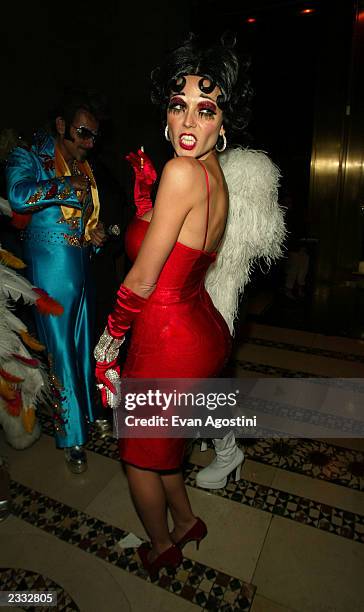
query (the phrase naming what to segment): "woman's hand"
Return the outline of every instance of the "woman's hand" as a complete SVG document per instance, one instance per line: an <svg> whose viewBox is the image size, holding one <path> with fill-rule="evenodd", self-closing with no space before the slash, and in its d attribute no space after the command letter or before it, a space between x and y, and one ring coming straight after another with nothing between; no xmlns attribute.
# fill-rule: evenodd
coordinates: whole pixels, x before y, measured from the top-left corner
<svg viewBox="0 0 364 612"><path fill-rule="evenodd" d="M116 396L120 387L120 368L118 364L118 356L120 347L125 338L118 339L111 336L106 326L94 350L94 356L96 360L95 375L98 387L101 393L102 403L104 407L110 406L112 408L117 407L118 398Z"/></svg>
<svg viewBox="0 0 364 612"><path fill-rule="evenodd" d="M137 216L143 216L145 212L149 211L152 207L151 194L152 188L157 178L157 174L152 162L145 152L139 149L137 153L130 152L126 157L133 169L135 174L134 196L134 200L137 210Z"/></svg>
<svg viewBox="0 0 364 612"><path fill-rule="evenodd" d="M118 392L117 386L120 384L120 368L117 364L117 359L110 362L104 361L100 362L96 362L95 376L99 390L100 390L102 403L105 408L109 405L112 409L116 400L116 396Z"/></svg>
<svg viewBox="0 0 364 612"><path fill-rule="evenodd" d="M130 152L126 157L126 158L132 166L135 173L136 181L145 185L150 187L154 184L157 178L157 174L152 162L148 155L140 149L138 149L137 153Z"/></svg>

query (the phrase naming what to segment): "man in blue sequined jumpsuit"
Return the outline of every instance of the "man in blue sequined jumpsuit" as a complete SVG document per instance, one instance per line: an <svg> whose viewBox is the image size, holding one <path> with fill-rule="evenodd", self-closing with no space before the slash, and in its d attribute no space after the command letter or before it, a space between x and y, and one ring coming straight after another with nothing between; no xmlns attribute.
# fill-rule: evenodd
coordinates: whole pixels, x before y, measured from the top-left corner
<svg viewBox="0 0 364 612"><path fill-rule="evenodd" d="M86 157L93 147L99 126L96 109L91 100L78 91L70 94L55 120L55 136L43 131L36 134L32 146L15 148L8 159L7 174L9 201L14 212L30 220L22 233L27 276L34 285L41 287L62 304L65 312L59 317L36 316L38 334L48 350L53 387L55 392L54 413L56 445L65 449L66 462L71 471L78 473L87 469L87 458L82 445L87 441L88 424L102 417L99 401L96 396L92 362L94 305L90 267L91 252L101 246L105 237L103 227L99 220L99 203L96 183Z"/></svg>

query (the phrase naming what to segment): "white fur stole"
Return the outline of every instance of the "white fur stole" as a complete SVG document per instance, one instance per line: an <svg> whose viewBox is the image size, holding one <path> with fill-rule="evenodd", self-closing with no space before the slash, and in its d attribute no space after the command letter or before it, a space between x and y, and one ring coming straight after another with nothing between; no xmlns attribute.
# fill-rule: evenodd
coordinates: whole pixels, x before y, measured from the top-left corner
<svg viewBox="0 0 364 612"><path fill-rule="evenodd" d="M279 170L264 152L239 148L227 149L218 157L227 183L229 194L229 211L224 235L216 261L209 269L206 277L205 286L215 305L226 321L232 335L234 331L234 322L238 313L239 299L249 278L252 267L256 260L263 258L268 265L282 255L282 245L286 234L283 217L283 212L278 203Z"/></svg>

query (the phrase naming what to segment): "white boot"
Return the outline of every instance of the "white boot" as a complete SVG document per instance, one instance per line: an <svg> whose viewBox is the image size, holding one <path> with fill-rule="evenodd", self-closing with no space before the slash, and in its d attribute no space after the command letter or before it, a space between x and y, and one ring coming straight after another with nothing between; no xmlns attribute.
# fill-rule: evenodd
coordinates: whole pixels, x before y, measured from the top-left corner
<svg viewBox="0 0 364 612"><path fill-rule="evenodd" d="M213 439L216 455L212 462L206 467L199 471L196 477L196 483L198 487L209 489L219 489L225 487L228 475L235 469L235 480L240 480L240 472L242 463L244 459L244 454L240 448L236 445L234 433L231 431L222 439Z"/></svg>

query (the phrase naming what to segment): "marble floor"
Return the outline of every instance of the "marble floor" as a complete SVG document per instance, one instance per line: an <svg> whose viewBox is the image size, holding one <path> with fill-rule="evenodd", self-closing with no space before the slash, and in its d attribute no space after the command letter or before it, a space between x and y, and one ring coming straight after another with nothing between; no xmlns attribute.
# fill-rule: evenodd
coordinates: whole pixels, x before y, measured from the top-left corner
<svg viewBox="0 0 364 612"><path fill-rule="evenodd" d="M216 492L196 488L195 475L200 466L207 464L214 455L211 447L202 453L196 442L185 466L185 477L194 511L206 521L210 532L197 551L191 542L184 549L184 560L175 576L164 570L153 583L140 566L134 548L123 545L123 539L132 534L143 540L146 535L134 511L123 472L118 461L115 439L100 440L92 431L88 445L89 470L80 476L67 472L61 451L55 450L49 418L41 414L43 430L40 440L22 452L8 447L0 431L0 456L7 458L11 478L12 514L0 524L0 566L2 590L44 590L57 592L58 608L2 608L94 612L154 612L181 612L199 610L270 612L360 612L364 608L364 440L359 438L258 440L239 440L246 457L239 482L229 481L225 488ZM364 341L251 323L246 326L233 355L232 370L236 377L364 378Z"/></svg>

